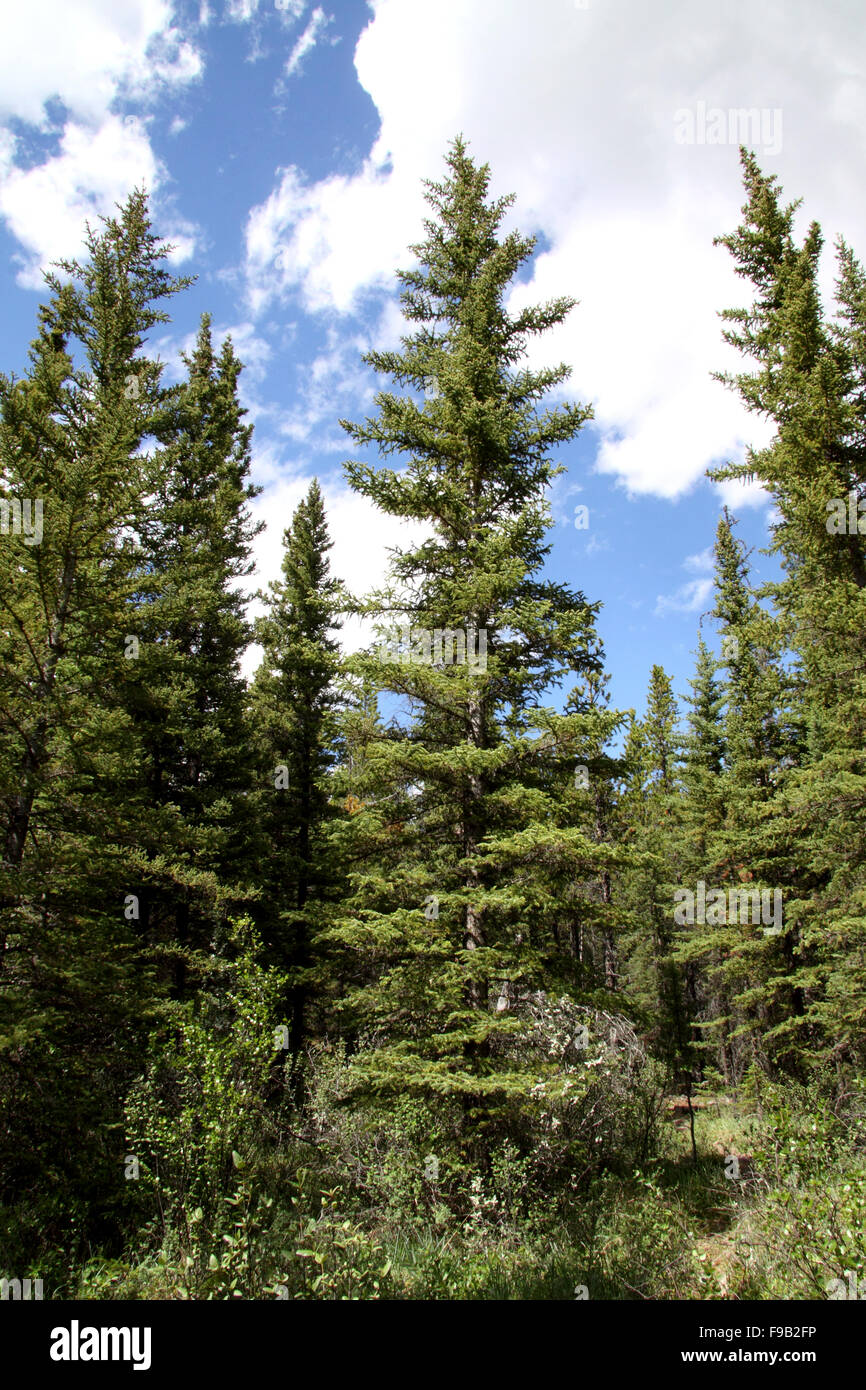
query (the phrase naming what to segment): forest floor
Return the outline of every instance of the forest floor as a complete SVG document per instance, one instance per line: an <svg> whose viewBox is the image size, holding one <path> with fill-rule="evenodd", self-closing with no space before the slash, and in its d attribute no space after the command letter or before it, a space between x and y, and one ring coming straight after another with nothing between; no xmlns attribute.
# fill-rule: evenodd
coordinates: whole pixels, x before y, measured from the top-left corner
<svg viewBox="0 0 866 1390"><path fill-rule="evenodd" d="M696 1225L694 1248L697 1259L710 1277L710 1285L718 1291L705 1290L704 1297L727 1298L752 1253L747 1237L749 1208L761 1184L755 1169L752 1151L756 1117L742 1111L737 1099L724 1093L710 1097L692 1097L692 1106L698 1162L695 1176L702 1174L706 1181L697 1187L688 1181L684 1183L683 1197ZM688 1097L675 1094L667 1100L667 1118L682 1154L678 1166L685 1160L692 1166L692 1147Z"/></svg>

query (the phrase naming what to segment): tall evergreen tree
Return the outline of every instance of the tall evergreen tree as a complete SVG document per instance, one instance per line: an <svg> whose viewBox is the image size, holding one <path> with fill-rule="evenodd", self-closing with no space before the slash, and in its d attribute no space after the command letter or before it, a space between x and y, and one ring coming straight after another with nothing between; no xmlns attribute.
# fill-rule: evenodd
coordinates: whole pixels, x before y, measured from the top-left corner
<svg viewBox="0 0 866 1390"><path fill-rule="evenodd" d="M124 1085L134 1067L153 987L136 954L136 938L123 902L145 813L140 747L124 706L125 636L143 565L134 526L153 481L152 455L141 449L162 396L159 365L140 355L148 330L167 319L161 303L185 285L164 267L168 250L151 231L144 194L137 193L98 231L88 228L85 263L64 262L46 278L51 297L42 310L26 376L0 379L0 472L6 497L43 511L40 532L0 538L0 803L4 820L0 893L0 1103L3 1109L0 1155L4 1199L14 1192L23 1221L33 1223L32 1249L73 1221L73 1240L111 1230L109 1214L123 1184L118 1123ZM89 1214L78 1218L87 1192Z"/></svg>
<svg viewBox="0 0 866 1390"><path fill-rule="evenodd" d="M409 390L377 395L378 414L361 425L345 424L355 442L407 459L401 472L356 461L346 465L351 486L389 514L428 521L430 539L394 555L391 587L368 602L383 624L383 651L360 660L358 668L405 703L393 714L389 737L370 748L365 773L369 805L354 818L358 834L389 839L398 861L390 871L374 859L354 874L355 893L334 935L356 959L375 962L375 979L349 992L347 1012L377 1030L378 1044L359 1070L374 1088L453 1095L469 1116L530 1085L508 1053L507 1036L515 1027L509 1008L493 1006L513 989L554 983L572 970L551 926L561 908L550 888L552 878L599 872L608 851L583 829L571 826L560 796L543 785L552 767L564 766L585 727L582 714L558 715L541 705L542 694L567 675L599 667L594 606L578 592L540 577L549 517L544 491L556 472L548 451L574 436L591 412L573 404L538 412L537 403L569 374L564 365L534 372L520 366L528 338L561 321L573 303L565 298L509 316L502 301L513 275L532 253L533 241L514 232L497 237L510 197L488 201L489 170L475 165L459 138L449 150L445 181L427 184L432 217L415 268L401 273L403 314L419 328L397 351L369 353L367 362Z"/></svg>
<svg viewBox="0 0 866 1390"><path fill-rule="evenodd" d="M718 1007L711 1024L719 1036L722 1071L738 1078L751 1062L765 1068L782 1058L773 1042L774 1028L802 1007L790 985L792 940L764 930L764 893L769 893L775 921L777 892L784 899L788 886L788 869L776 829L774 799L791 733L786 724L786 680L782 669L779 626L753 593L747 556L726 510L718 523L716 542L716 599L714 615L720 622L724 707L722 722L724 763L713 804L721 809L717 825L705 836L702 875L707 892L726 894L726 907L707 911L707 920L687 933L683 953L692 961L702 957Z"/></svg>
<svg viewBox="0 0 866 1390"><path fill-rule="evenodd" d="M623 760L613 755L610 746L628 717L609 708L608 677L597 670L589 671L567 699L565 713L581 715L582 729L569 746L577 762L572 778L570 766L566 776L579 796L566 798L570 822L583 828L600 845L606 845L608 858L602 863L598 874L576 885L579 905L572 920L573 948L578 964L577 985L583 989L600 987L611 992L619 990L619 935L621 923L612 890L612 876L623 854L618 842L623 829L617 813L617 784L623 773Z"/></svg>
<svg viewBox="0 0 866 1390"><path fill-rule="evenodd" d="M718 662L701 636L696 655L695 673L690 683L688 727L683 743L682 773L683 797L679 813L683 847L683 883L694 889L699 882L715 884L718 866L715 856L725 817L724 773L726 754L724 731L724 689L718 675ZM701 1070L711 1066L714 1056L718 1063L717 1072L727 1090L736 1084L729 1036L730 1006L720 974L721 952L705 954L692 928L678 931L674 952L684 968L689 1011L693 1028L704 1037L702 1043L695 1042L695 1053L702 1058Z"/></svg>
<svg viewBox="0 0 866 1390"><path fill-rule="evenodd" d="M799 245L793 232L796 203L783 207L777 178L762 174L753 156L742 153L746 199L741 227L718 240L730 250L738 272L753 286L754 300L748 308L726 311L728 340L750 358L749 370L725 379L751 408L773 421L777 432L768 446L719 471L716 476L757 476L771 493L778 513L771 546L781 559L785 578L773 590L786 643L795 655L794 728L803 730L804 751L786 756L777 783L773 829L778 851L787 862L791 891L787 894L785 938L791 986L797 1006L777 1024L779 1043L839 1062L863 1056L866 1001L860 977L866 927L866 844L858 831L866 798L863 740L866 668L856 657L864 639L863 592L866 581L866 542L857 517L866 489L863 443L863 353L866 300L863 272L847 245L838 242L837 321L826 320L817 283L823 235L814 222Z"/></svg>
<svg viewBox="0 0 866 1390"><path fill-rule="evenodd" d="M340 628L339 610L345 603L340 583L330 576L328 552L331 547L322 492L315 478L283 536L282 580L270 585L265 616L256 625L264 656L250 691L250 711L255 730L259 782L258 803L263 844L261 920L270 946L290 986L291 1049L297 1056L306 1035L305 1017L311 993L321 986L324 957L320 936L337 879L328 825L334 814L333 768L335 761L337 691L335 681L341 665L335 634Z"/></svg>
<svg viewBox="0 0 866 1390"><path fill-rule="evenodd" d="M678 705L670 677L661 665L652 665L645 718L632 724L624 753L626 777L620 813L628 822L630 852L617 888L628 920L626 981L648 1025L647 1034L658 1056L666 1063L673 1083L691 1095L694 1066L692 1023L685 976L676 956L675 891L682 886L687 869L680 829L682 791L681 746Z"/></svg>
<svg viewBox="0 0 866 1390"><path fill-rule="evenodd" d="M171 964L177 984L183 980L196 951L208 946L216 926L225 921L227 900L241 898L249 891L251 748L240 662L253 633L245 614L246 596L238 583L252 572L251 543L263 524L253 524L247 507L259 490L249 482L251 433L238 398L238 379L242 368L229 338L215 354L208 315L203 316L192 353L182 355L187 377L168 394L152 428L160 443L155 487L138 519L144 557L140 585L127 620L136 658L128 661L127 699L142 745L149 817L143 838L140 870L130 890L140 898L141 931Z"/></svg>

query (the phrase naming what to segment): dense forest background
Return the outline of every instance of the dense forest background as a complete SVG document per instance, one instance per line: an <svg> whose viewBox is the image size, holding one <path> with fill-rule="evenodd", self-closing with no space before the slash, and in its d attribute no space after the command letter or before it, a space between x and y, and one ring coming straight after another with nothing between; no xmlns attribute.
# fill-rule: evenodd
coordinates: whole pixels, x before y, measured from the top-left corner
<svg viewBox="0 0 866 1390"><path fill-rule="evenodd" d="M345 465L351 487L393 516L427 524L427 539L394 554L385 590L352 595L330 570L328 518L316 483L285 528L282 575L250 622L252 429L238 400L239 359L203 319L181 383L169 386L145 346L188 280L172 277L140 192L87 237L86 256L51 273L24 377L0 377L0 948L0 1275L43 1280L46 1297L171 1299L846 1298L865 1285L866 664L866 275L849 246L838 242L836 302L828 315L817 290L821 229L795 239L793 205L745 150L743 224L721 238L743 279L746 307L725 312L724 337L743 352L743 372L723 381L776 429L771 445L712 475L760 479L774 503L778 580L757 588L733 515L723 510L715 537L715 593L682 705L661 662L650 670L645 714L612 709L596 621L601 599L544 577L554 452L592 418L590 405L545 403L569 369L527 370L526 345L573 309L565 298L508 316L507 293L535 243L501 227L511 200L489 198L489 173L455 140L411 269L399 274L406 331L400 350L368 355L384 382L371 419L342 423L363 458ZM338 633L348 615L365 618L373 636L361 654L345 656ZM254 640L264 653L253 680L243 680L240 659Z"/></svg>

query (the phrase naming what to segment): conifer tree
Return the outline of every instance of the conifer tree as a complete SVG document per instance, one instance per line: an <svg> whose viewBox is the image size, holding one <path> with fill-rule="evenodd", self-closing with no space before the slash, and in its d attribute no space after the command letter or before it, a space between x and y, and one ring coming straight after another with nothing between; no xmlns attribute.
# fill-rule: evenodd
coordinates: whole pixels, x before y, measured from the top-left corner
<svg viewBox="0 0 866 1390"><path fill-rule="evenodd" d="M640 1011L649 1022L648 1035L656 1051L669 1068L673 1082L691 1094L693 1065L691 1023L684 976L676 958L675 890L681 886L686 868L679 828L682 788L678 705L670 677L661 665L652 665L645 718L631 725L624 756L628 773L621 811L634 831L629 837L630 851L618 889L629 921L627 981Z"/></svg>
<svg viewBox="0 0 866 1390"><path fill-rule="evenodd" d="M132 890L140 897L141 931L173 963L176 983L182 982L195 951L209 945L215 926L225 922L228 900L242 898L249 889L251 745L244 707L246 695L239 662L253 634L245 613L246 596L238 583L252 571L251 545L262 524L253 524L247 506L259 491L249 481L252 426L245 424L237 390L241 366L229 338L215 354L208 315L203 316L192 353L183 355L187 378L168 393L152 425L159 442L155 488L139 518L143 557L141 582L127 622L138 655L128 663L127 702L142 744L149 822L143 841L141 869Z"/></svg>
<svg viewBox="0 0 866 1390"><path fill-rule="evenodd" d="M90 1193L89 1232L111 1228L110 1212L122 1186L122 1140L115 1126L153 995L152 983L137 956L135 929L124 898L145 814L140 748L125 708L125 636L142 569L134 525L153 482L152 456L140 448L162 396L159 365L140 355L149 329L167 319L161 303L184 285L164 268L168 250L151 231L145 195L137 192L99 231L88 228L85 262L64 262L46 277L49 294L23 379L0 378L0 473L7 498L42 511L40 533L0 536L0 801L3 816L0 978L0 1087L3 1196L14 1191L26 1221L34 1222L32 1249L57 1236ZM75 1240L85 1233L76 1216Z"/></svg>
<svg viewBox="0 0 866 1390"><path fill-rule="evenodd" d="M788 874L776 831L774 798L791 733L785 723L786 681L780 663L780 632L772 614L761 605L752 589L747 557L726 510L719 521L716 539L716 599L714 615L720 622L724 705L723 723L724 767L717 786L721 800L719 824L706 838L702 878L707 892L725 894L725 906L710 905L704 923L696 922L682 951L693 962L701 952L719 1007L712 1024L721 1040L721 1069L741 1075L744 1066L752 1062L766 1069L775 1060L774 1028L800 1006L789 984L791 942L780 938L772 926L765 932L765 901L772 905L775 922L776 893L785 896Z"/></svg>
<svg viewBox="0 0 866 1390"><path fill-rule="evenodd" d="M497 236L511 197L488 200L489 170L474 163L459 138L447 155L447 179L426 189L432 211L414 269L399 273L404 315L418 327L398 351L369 353L367 361L407 391L378 393L376 417L347 428L355 442L407 460L400 472L358 461L346 465L351 486L393 515L426 520L430 538L394 554L391 588L370 598L367 608L382 624L380 651L358 661L358 669L402 702L390 719L389 736L367 751L365 808L354 817L357 834L387 844L396 864L373 859L352 875L356 891L334 936L357 963L358 986L347 995L346 1012L376 1029L380 1045L366 1055L362 1075L372 1087L453 1095L469 1118L510 1094L525 1094L530 1083L508 1059L506 1035L514 1030L508 994L561 978L568 952L557 942L551 918L562 911L551 880L599 873L608 850L570 823L561 796L544 785L554 767L564 768L585 728L582 714L557 715L540 703L543 694L566 676L599 668L594 606L579 593L541 577L549 515L544 492L557 470L548 452L575 435L591 412L576 404L538 410L540 399L568 377L564 365L532 372L521 365L528 338L562 321L572 304L565 298L509 316L503 300L512 277L532 253L533 242L515 232ZM376 963L372 981L363 962Z"/></svg>
<svg viewBox="0 0 866 1390"><path fill-rule="evenodd" d="M703 825L698 838L698 852L705 855L712 827L717 821L719 779L723 771L725 752L722 712L724 704L724 692L717 676L717 662L701 636L696 654L695 673L690 683L692 693L687 699L690 709L687 734L683 740L682 780L694 812L693 826Z"/></svg>
<svg viewBox="0 0 866 1390"><path fill-rule="evenodd" d="M695 672L690 684L688 727L683 742L682 782L683 792L680 814L684 884L695 889L699 882L714 884L717 877L717 850L725 816L724 773L726 750L724 735L724 689L718 677L718 663L701 635L697 646ZM684 970L688 1008L693 1027L703 1040L694 1039L696 1057L702 1057L701 1070L711 1065L714 1054L718 1061L718 1072L726 1089L733 1088L734 1080L729 1033L730 1007L719 973L720 953L703 954L693 929L679 929L673 952Z"/></svg>
<svg viewBox="0 0 866 1390"><path fill-rule="evenodd" d="M258 800L263 849L260 916L270 948L290 983L290 1041L293 1054L298 1055L305 1037L305 1015L311 990L321 985L324 956L319 937L338 877L328 829L334 814L333 770L336 759L336 679L341 665L335 634L340 628L339 609L345 602L339 582L330 576L328 552L331 548L322 493L315 478L283 535L282 580L270 585L265 616L256 625L264 656L250 691L250 710L255 732L259 785Z"/></svg>
<svg viewBox="0 0 866 1390"><path fill-rule="evenodd" d="M654 665L651 671L647 702L647 712L644 726L651 771L650 791L666 797L675 790L678 749L677 729L678 715L677 703L670 678L660 665Z"/></svg>
<svg viewBox="0 0 866 1390"><path fill-rule="evenodd" d="M785 578L773 589L786 644L795 653L793 731L802 729L803 752L786 755L777 783L774 830L778 852L786 859L791 886L786 903L785 951L795 1007L777 1025L778 1042L838 1062L862 1055L866 1014L859 974L866 925L865 843L857 830L866 793L866 768L863 757L864 662L856 657L864 645L863 593L866 577L866 542L858 518L866 487L863 445L863 353L866 300L863 271L844 241L837 243L837 317L828 323L817 284L823 234L814 222L799 245L793 232L796 203L783 207L778 180L762 174L753 156L742 153L747 198L741 227L718 240L731 251L738 271L752 286L755 298L748 308L726 311L728 340L752 359L751 369L726 379L748 406L773 420L777 432L768 446L719 471L717 476L754 476L767 486L779 514L771 546L781 559Z"/></svg>
<svg viewBox="0 0 866 1390"><path fill-rule="evenodd" d="M578 901L571 926L574 934L573 949L579 964L575 982L580 989L599 989L615 992L619 989L619 935L622 925L612 889L612 877L623 857L619 841L623 832L617 806L617 785L623 774L623 761L612 754L610 746L628 717L609 708L608 677L595 669L588 672L566 701L565 713L580 714L583 728L570 745L577 762L572 776L570 766L565 778L582 797L573 798L570 785L566 792L569 820L606 848L607 857L598 874L574 885Z"/></svg>

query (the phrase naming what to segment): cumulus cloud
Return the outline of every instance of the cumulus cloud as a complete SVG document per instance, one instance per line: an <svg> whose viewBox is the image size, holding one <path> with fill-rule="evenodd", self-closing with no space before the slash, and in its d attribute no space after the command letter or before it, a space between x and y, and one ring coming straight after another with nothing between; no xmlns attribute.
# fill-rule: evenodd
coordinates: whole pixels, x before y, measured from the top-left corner
<svg viewBox="0 0 866 1390"><path fill-rule="evenodd" d="M97 125L105 116L117 97L128 92L142 96L161 84L184 84L201 74L201 56L172 24L172 0L77 0L74 5L51 0L30 0L25 4L4 7L3 42L0 46L0 119L14 116L25 122L45 127L48 122L46 103L58 99L75 118Z"/></svg>
<svg viewBox="0 0 866 1390"><path fill-rule="evenodd" d="M0 122L15 120L57 137L55 151L38 163L17 162L18 146L7 129L0 139L0 211L11 233L22 245L20 284L38 285L47 261L79 253L85 219L108 213L138 184L155 191L166 174L151 148L146 121L133 117L121 118L113 109L119 100L146 105L166 90L188 85L202 74L202 60L196 48L174 27L171 0L78 0L73 6L52 0L33 0L29 4L9 7L3 18L3 42L0 46ZM178 261L191 254L195 229L177 221L172 233ZM64 113L58 124L54 104Z"/></svg>
<svg viewBox="0 0 866 1390"><path fill-rule="evenodd" d="M37 288L42 282L42 269L52 260L80 253L85 221L96 222L98 214L108 211L137 184L153 187L160 182L160 169L141 123L109 115L95 133L82 124L68 123L63 131L58 154L25 170L14 166L7 149L5 167L0 185L0 213L25 252L17 257L21 265L19 284ZM181 254L189 247L178 247Z"/></svg>
<svg viewBox="0 0 866 1390"><path fill-rule="evenodd" d="M714 11L677 0L658 8L636 0L612 0L583 9L570 0L498 0L494 24L485 4L438 0L435 7L396 0L372 0L373 17L356 45L355 70L381 117L378 137L357 172L308 182L297 168L281 169L271 195L251 212L246 231L246 272L250 310L258 315L276 298L295 294L309 311L355 312L369 291L389 285L421 228L420 179L441 176L443 149L458 130L469 138L474 155L491 162L495 193L517 191L516 223L546 238L530 283L517 287L513 305L568 292L581 302L566 324L532 352L574 364L573 394L593 401L600 439L597 465L636 495L680 496L712 465L741 457L746 442L761 447L769 435L710 374L737 361L721 341L718 310L742 303L744 287L713 237L737 225L742 195L735 143L709 144L707 116L719 109L736 141L742 129L772 130L773 139L756 152L768 171L780 174L788 196L807 194L806 214L857 243L866 226L866 188L849 180L859 156L866 97L851 55L859 50L861 18L854 0L826 10L800 0L756 6L749 0L731 0L721 24ZM683 144L683 111L694 113L693 130L704 129L703 143ZM728 113L780 112L773 121L728 119ZM756 506L760 497L740 489L739 502Z"/></svg>
<svg viewBox="0 0 866 1390"><path fill-rule="evenodd" d="M306 310L347 313L357 308L363 297L372 290L391 287L395 265L407 261L406 246L415 236L424 210L416 175L404 185L395 183L387 168L370 158L358 176L333 175L311 186L294 166L280 172L280 181L266 201L251 212L245 232L248 298L252 314L260 313L277 296L297 291ZM352 238L346 238L347 219L352 228Z"/></svg>

